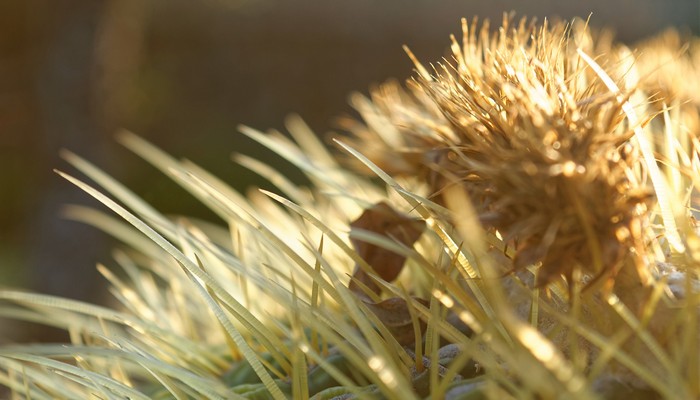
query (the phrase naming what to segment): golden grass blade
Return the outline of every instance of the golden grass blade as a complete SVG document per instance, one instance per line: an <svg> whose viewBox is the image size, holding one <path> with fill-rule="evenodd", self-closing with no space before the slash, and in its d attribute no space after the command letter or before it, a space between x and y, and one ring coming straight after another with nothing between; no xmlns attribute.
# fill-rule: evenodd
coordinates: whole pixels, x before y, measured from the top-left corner
<svg viewBox="0 0 700 400"><path fill-rule="evenodd" d="M265 163L241 154L237 154L233 156L233 160L242 166L256 173L267 180L278 188L291 199L298 203L305 203L310 201L310 196L307 192L302 190L296 185L287 179L280 173Z"/></svg>
<svg viewBox="0 0 700 400"><path fill-rule="evenodd" d="M413 398L413 393L409 390L410 384L405 381L405 377L396 373L399 369L396 365L392 365L394 361L392 355L380 336L371 327L368 322L368 318L372 318L372 313L368 310L362 311L351 293L346 288L337 292L350 317L355 321L372 348L374 355L370 357L369 366L376 372L380 369L385 372L380 375L381 383L385 384L390 392L395 392L403 398ZM262 191L267 195L300 215L323 232L323 234L340 247L357 262L365 263L347 244L321 221L299 206L284 198L270 192ZM325 269L335 287L342 286L331 268Z"/></svg>
<svg viewBox="0 0 700 400"><path fill-rule="evenodd" d="M145 366L142 367L151 374L167 391L174 399L179 400L184 400L188 398L186 393L182 390L169 378Z"/></svg>
<svg viewBox="0 0 700 400"><path fill-rule="evenodd" d="M239 131L250 138L263 145L293 164L306 174L312 181L322 183L318 186L325 186L334 188L339 192L343 191L345 183L342 174L336 172L327 168L324 171L320 170L308 156L304 154L295 146L278 138L273 138L247 126L240 126Z"/></svg>
<svg viewBox="0 0 700 400"><path fill-rule="evenodd" d="M190 161L184 161L180 162L147 141L128 131L122 131L118 136L119 142L141 157L163 173L171 178L188 192L197 198L223 219L227 220L227 211L231 206L236 209L240 207L246 208L247 201L219 179L214 177ZM223 203L212 201L211 197L206 194L198 183L205 180L209 186L216 187L217 191L225 193L227 201ZM187 179L187 176L199 176L198 180ZM126 204L130 204L124 199L120 198ZM117 193L110 191L113 195Z"/></svg>
<svg viewBox="0 0 700 400"><path fill-rule="evenodd" d="M0 372L3 368L9 372L5 375L0 373L0 382L12 391L13 399L19 398L20 393L27 399L44 399L51 400L55 399L57 395L66 398L76 397L80 395L80 386L67 383L58 379L56 375L40 367L35 367L6 357L0 356ZM41 386L34 384L34 382L43 382ZM13 375L20 375L20 379Z"/></svg>
<svg viewBox="0 0 700 400"><path fill-rule="evenodd" d="M292 394L293 398L301 398L305 399L309 397L308 365L307 367L306 356L300 346L306 341L302 323L300 319L299 306L299 298L296 292L296 288L292 275L292 294L290 322L291 328L291 338L295 343L292 355L292 371L290 375L292 379Z"/></svg>
<svg viewBox="0 0 700 400"><path fill-rule="evenodd" d="M103 187L109 192L116 196L138 214L151 223L161 226L169 226L169 222L155 209L144 201L129 189L86 160L69 151L62 151L61 156L68 162L83 173Z"/></svg>
<svg viewBox="0 0 700 400"><path fill-rule="evenodd" d="M607 302L624 321L630 326L637 337L645 344L665 371L665 378L672 387L675 393L681 393L685 392L684 386L679 376L679 372L676 367L658 342L644 326L640 322L623 302L614 294L610 294L606 299Z"/></svg>
<svg viewBox="0 0 700 400"><path fill-rule="evenodd" d="M0 289L0 299L16 302L20 304L33 304L46 307L69 311L76 314L88 315L89 316L126 325L138 325L138 321L128 314L116 311L108 308L77 301L49 295L42 295L19 291Z"/></svg>
<svg viewBox="0 0 700 400"><path fill-rule="evenodd" d="M181 252L146 224L105 196L88 185L62 172L57 172L63 177L82 189L121 216L175 258L182 267L189 273L195 276L216 293L224 304L240 312L238 321L247 323L251 326L259 325L260 331L260 339L278 339L265 334L266 331L255 318L213 280L209 275L205 273L188 258L184 256ZM233 335L237 345L241 347L246 358L261 376L260 377L276 397L284 398L281 392L257 358L219 307L208 295L202 297L219 315L220 320L229 333ZM268 350L272 351L283 347L281 346L275 347L268 344Z"/></svg>
<svg viewBox="0 0 700 400"><path fill-rule="evenodd" d="M668 163L667 177L670 184L671 192L675 197L681 196L684 190L682 186L682 178L679 160L679 154L680 150L683 150L678 141L680 134L674 130L679 128L673 124L668 107L664 103L663 108L663 114L665 141L664 155L667 163Z"/></svg>
<svg viewBox="0 0 700 400"><path fill-rule="evenodd" d="M285 118L285 125L296 143L303 152L313 158L317 164L323 168L339 169L340 167L335 159L329 152L327 148L299 115L292 114Z"/></svg>
<svg viewBox="0 0 700 400"><path fill-rule="evenodd" d="M152 242L143 240L143 235L131 226L102 212L89 207L72 205L64 207L63 214L66 218L92 225L120 241L126 244L131 248L137 250L150 257L157 259L163 254L161 249Z"/></svg>
<svg viewBox="0 0 700 400"><path fill-rule="evenodd" d="M55 358L64 358L69 359L77 356L87 359L102 360L119 359L131 362L142 367L149 373L156 372L162 376L176 379L196 392L209 398L223 398L227 396L228 390L211 376L198 375L184 367L178 367L157 358L142 350L124 338L114 343L115 348L107 348L87 345L83 346L48 345L36 346L13 346L9 348L10 354L32 354L40 358L50 359Z"/></svg>
<svg viewBox="0 0 700 400"><path fill-rule="evenodd" d="M75 366L44 357L35 356L25 352L14 352L4 349L0 351L0 357L10 358L16 360L35 364L51 370L57 373L64 373L67 378L85 387L100 391L108 390L112 393L104 392L110 398L126 398L148 400L147 396L104 375L84 370Z"/></svg>
<svg viewBox="0 0 700 400"><path fill-rule="evenodd" d="M620 346L633 332L631 327L627 332L620 330L617 334L612 337L608 337L568 315L563 313L559 310L554 309L546 303L542 303L541 306L545 311L555 316L563 324L574 331L587 341L600 350L599 360L594 363L591 370L592 373L591 378L595 378L597 373L605 367L605 363L611 358L625 367L632 373L637 376L647 384L666 398L672 399L677 397L676 393L672 387L668 386L669 382L665 379L661 379L647 366L635 359L632 355L625 352Z"/></svg>
<svg viewBox="0 0 700 400"><path fill-rule="evenodd" d="M205 299L209 307L215 314L218 320L235 343L245 358L251 365L258 376L269 391L271 396L276 400L282 400L286 398L278 386L272 378L269 373L262 364L254 350L250 347L241 334L233 325L223 310L209 294L206 288L200 286L193 276L190 276L193 282L196 283L201 296ZM185 271L190 275L190 271Z"/></svg>

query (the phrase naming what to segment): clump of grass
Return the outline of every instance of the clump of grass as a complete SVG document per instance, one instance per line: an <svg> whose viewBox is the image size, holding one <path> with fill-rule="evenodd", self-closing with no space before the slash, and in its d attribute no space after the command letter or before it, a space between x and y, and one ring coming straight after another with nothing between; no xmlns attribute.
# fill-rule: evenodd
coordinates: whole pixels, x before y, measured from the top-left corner
<svg viewBox="0 0 700 400"><path fill-rule="evenodd" d="M298 118L288 119L291 137L242 127L241 132L277 152L307 174L312 186L300 188L261 162L239 154L233 159L273 182L279 192L255 191L243 196L190 161L174 159L131 133L119 134L119 141L176 181L220 216L225 226L163 215L88 161L66 151L64 158L102 189L58 172L120 216L120 220L93 209L70 207L68 216L93 224L124 242L110 267L99 265L121 307L114 309L7 289L0 290L0 315L61 327L71 334L71 345L10 345L0 348L0 381L17 398L421 398L610 398L622 396L675 399L700 397L697 266L700 259L700 243L692 213L695 187L700 176L696 97L663 74L670 62L698 76L689 56L663 42L650 42L635 52L579 22L538 25L506 16L498 31L463 22L463 39L452 39L452 57L428 70L414 58L417 76L404 87L392 82L374 91L369 99L356 94L352 101L363 121L345 120L346 134L335 140L342 154L330 152ZM665 51L678 56L660 64Z"/></svg>

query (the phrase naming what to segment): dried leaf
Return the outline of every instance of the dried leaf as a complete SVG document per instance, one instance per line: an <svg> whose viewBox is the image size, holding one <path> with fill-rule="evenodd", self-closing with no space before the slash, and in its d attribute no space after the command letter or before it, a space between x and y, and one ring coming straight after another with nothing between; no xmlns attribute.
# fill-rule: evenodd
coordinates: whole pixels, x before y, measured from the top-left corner
<svg viewBox="0 0 700 400"><path fill-rule="evenodd" d="M412 246L422 233L425 226L424 222L409 217L396 211L384 202L381 202L364 211L362 215L350 225L352 229L360 229L387 236L406 246ZM383 248L357 239L350 239L359 256L365 260L374 270L378 276L387 281L393 281L399 275L405 262L405 257ZM353 278L348 287L356 293L363 293L354 281L360 281L376 294L380 294L381 290L374 280L363 270L357 265L353 274Z"/></svg>
<svg viewBox="0 0 700 400"><path fill-rule="evenodd" d="M412 318L405 299L396 297L377 302L372 301L367 294L366 289L377 295L381 294L381 289L371 276L357 265L352 278L348 286L384 324L399 343L404 344L414 343L415 339ZM351 229L361 229L389 237L406 246L412 246L422 233L425 226L424 222L399 213L387 204L382 202L368 209L355 221L351 225ZM350 239L357 252L372 268L377 275L387 281L394 281L404 267L405 257L389 250L357 239ZM427 305L427 301L418 299L422 304Z"/></svg>
<svg viewBox="0 0 700 400"><path fill-rule="evenodd" d="M392 298L376 303L366 298L360 298L368 307L382 322L392 335L400 344L405 345L411 344L415 342L415 333L408 305L404 299L396 297ZM414 299L427 307L430 303L423 299L416 298ZM426 326L425 322L419 321L421 330L424 331Z"/></svg>

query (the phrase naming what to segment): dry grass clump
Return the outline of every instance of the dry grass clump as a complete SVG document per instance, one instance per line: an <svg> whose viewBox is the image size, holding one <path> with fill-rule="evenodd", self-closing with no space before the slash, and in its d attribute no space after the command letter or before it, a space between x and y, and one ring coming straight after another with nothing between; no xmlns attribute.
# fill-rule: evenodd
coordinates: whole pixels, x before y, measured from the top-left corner
<svg viewBox="0 0 700 400"><path fill-rule="evenodd" d="M373 91L370 99L355 94L351 100L363 120L344 119L347 134L337 141L345 155L331 154L298 118L289 119L290 138L276 132L266 134L244 127L240 130L298 166L313 183L309 188L298 187L265 164L239 154L235 160L270 180L282 194L258 191L243 196L190 162L170 157L132 134L123 133L118 140L175 180L219 215L226 227L162 215L95 166L68 152L64 158L101 187L102 192L69 175L60 173L123 218L122 223L93 210L71 208L68 215L100 227L127 244L114 255L123 277L100 265L122 307L116 310L10 290L0 290L0 315L63 327L71 333L71 345L14 345L0 348L0 381L18 398L287 398L492 399L696 398L700 396L700 338L698 331L700 241L692 213L695 188L700 182L697 95L662 73L671 64L698 79L691 52L657 66L663 54L678 54L680 43L650 42L636 52L614 42L609 34L591 32L584 22L540 24L505 17L499 29L464 23L461 43L452 37L452 57L428 70L413 57L418 75L405 86L389 83Z"/></svg>

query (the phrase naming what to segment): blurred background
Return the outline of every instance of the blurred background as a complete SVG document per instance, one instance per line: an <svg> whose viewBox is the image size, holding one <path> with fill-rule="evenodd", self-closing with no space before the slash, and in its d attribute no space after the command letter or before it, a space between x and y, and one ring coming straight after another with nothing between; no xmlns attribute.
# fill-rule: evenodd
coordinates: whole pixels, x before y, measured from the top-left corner
<svg viewBox="0 0 700 400"><path fill-rule="evenodd" d="M572 18L592 14L591 25L614 28L619 40L631 43L672 26L690 35L700 32L700 0L594 0L590 1L446 0L329 0L323 1L217 0L1 0L0 5L0 284L102 303L107 292L94 267L98 261L110 265L110 240L97 229L61 218L61 208L67 204L98 204L52 172L53 167L73 171L58 156L60 148L68 149L96 163L164 212L217 219L171 182L114 142L113 133L122 127L135 132L174 155L193 160L241 190L262 183L229 160L234 151L264 158L270 155L236 132L241 123L263 130L270 128L283 129L285 116L296 112L321 136L334 129L334 118L353 112L345 101L350 91L368 92L368 88L392 77L402 80L412 75L412 65L400 47L406 43L423 62L435 61L446 54L450 33L459 33L461 17L481 16L500 22L503 11L515 10L519 16ZM0 341L60 340L55 331L15 326L0 320Z"/></svg>

